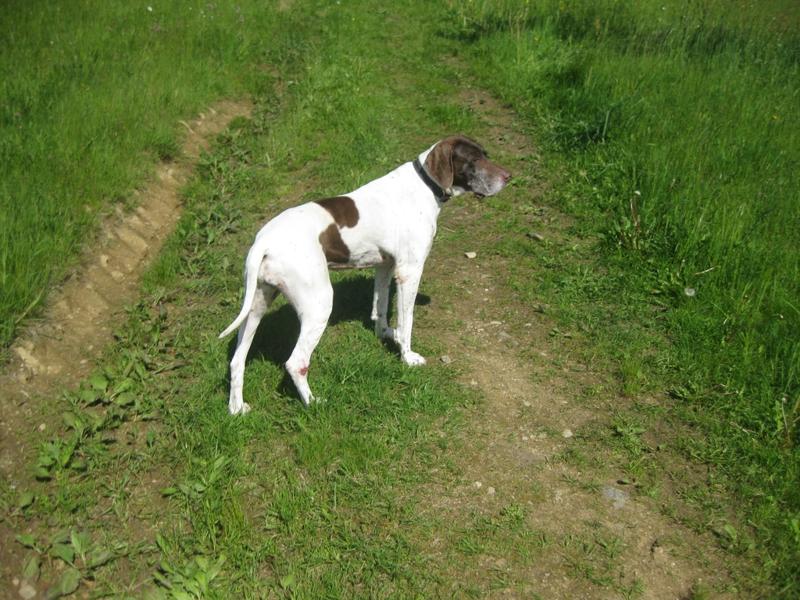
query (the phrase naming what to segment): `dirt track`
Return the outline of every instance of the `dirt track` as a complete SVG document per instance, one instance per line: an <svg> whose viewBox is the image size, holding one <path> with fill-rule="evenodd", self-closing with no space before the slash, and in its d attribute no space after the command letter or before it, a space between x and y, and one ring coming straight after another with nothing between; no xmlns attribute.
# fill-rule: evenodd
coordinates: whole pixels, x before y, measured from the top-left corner
<svg viewBox="0 0 800 600"><path fill-rule="evenodd" d="M215 135L223 131L235 117L249 115L252 106L246 102L221 102L189 122L181 122L186 131L180 159L159 165L151 182L133 194L138 208L128 213L121 210L105 218L95 241L82 256L79 267L72 272L58 288L50 292L44 315L27 325L11 347L11 359L0 374L0 473L12 489L31 477L35 445L44 432L53 429L61 418L42 402L47 397L58 396L65 387L73 386L92 371L94 358L113 340L112 332L118 319L124 319L124 308L137 298L141 274L158 253L167 236L172 232L181 212L180 189L188 180L201 154ZM12 580L19 554L17 544L2 543L0 561L3 582ZM12 541L13 535L0 523L0 538Z"/></svg>
<svg viewBox="0 0 800 600"><path fill-rule="evenodd" d="M610 410L608 406L592 406L575 400L579 389L606 377L570 360L569 345L549 338L547 317L508 298L497 275L504 271L504 258L480 256L474 260L464 259L464 248L436 244L425 276L443 289L455 290L450 308L421 311L417 329L442 340L451 351L465 384L479 389L486 402L468 413L456 462L461 475L456 488L429 484L425 509L453 522L465 522L509 502L526 507L527 526L558 543L559 551L546 553L533 572L523 572L511 561L478 553L467 558L454 576L467 581L489 570L500 571L559 598L594 598L599 591L584 578L568 575L581 567L582 553L570 547L571 540L607 539L613 550L592 559L603 576L617 577L616 589L643 584L646 598L689 598L694 586L724 577L708 541L690 531L676 529L675 521L663 515L657 502L621 485L608 470L578 469L558 457L582 441L583 428ZM51 427L47 409L31 400L73 384L91 372L93 357L112 340L111 332L121 310L136 297L140 275L172 229L180 213L180 190L209 138L223 129L232 118L249 113L248 104L224 103L189 124L182 162L160 166L153 182L141 191L138 210L109 218L92 253L86 255L83 264L52 296L45 317L28 328L13 346L14 358L2 380L0 470L13 485L20 475L20 467L30 463L30 446L37 430ZM462 98L483 121L482 140L508 157L533 148L533 141L518 133L514 115L482 91L471 91ZM478 238L496 234L483 221L475 201L446 207L439 227L474 232ZM551 214L549 236L566 236L563 215ZM449 552L447 536L432 541L431 553ZM4 569L4 581L15 574ZM542 189L525 190L535 197ZM619 597L609 589L605 597Z"/></svg>

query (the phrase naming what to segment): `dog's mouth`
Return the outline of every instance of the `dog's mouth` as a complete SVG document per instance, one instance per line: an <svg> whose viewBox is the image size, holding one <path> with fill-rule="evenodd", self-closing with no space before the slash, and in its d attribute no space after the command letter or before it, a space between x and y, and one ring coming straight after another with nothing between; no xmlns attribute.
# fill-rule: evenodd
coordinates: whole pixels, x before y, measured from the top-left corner
<svg viewBox="0 0 800 600"><path fill-rule="evenodd" d="M473 192L474 196L478 198L480 200L485 198L486 196L486 194L481 193L477 192Z"/></svg>

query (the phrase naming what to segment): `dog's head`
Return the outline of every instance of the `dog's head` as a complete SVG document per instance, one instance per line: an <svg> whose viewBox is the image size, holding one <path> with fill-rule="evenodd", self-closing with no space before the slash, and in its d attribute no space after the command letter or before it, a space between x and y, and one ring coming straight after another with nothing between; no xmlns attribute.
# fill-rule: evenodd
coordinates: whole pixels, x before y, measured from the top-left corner
<svg viewBox="0 0 800 600"><path fill-rule="evenodd" d="M511 173L490 161L484 148L476 142L462 135L455 135L443 139L433 147L426 158L424 166L429 175L446 191L456 196L466 192L472 192L480 197L495 195L502 190L511 178Z"/></svg>

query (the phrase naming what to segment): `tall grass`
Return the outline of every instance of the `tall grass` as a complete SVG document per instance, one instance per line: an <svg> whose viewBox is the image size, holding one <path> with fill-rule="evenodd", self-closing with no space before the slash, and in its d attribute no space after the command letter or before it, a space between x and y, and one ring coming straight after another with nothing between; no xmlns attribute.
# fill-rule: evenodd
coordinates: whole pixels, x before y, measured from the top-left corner
<svg viewBox="0 0 800 600"><path fill-rule="evenodd" d="M702 424L709 436L699 451L702 458L723 468L759 531L759 539L772 554L777 581L800 587L792 566L800 555L800 304L800 36L797 32L800 13L793 2L635 2L612 0L591 3L479 1L450 4L456 28L445 32L470 42L482 78L532 120L550 147L563 153L569 175L561 199L566 209L588 218L605 241L604 260L626 273L626 284L634 293L651 292L649 301L667 305L667 329L672 339L673 395L693 408L683 415Z"/></svg>
<svg viewBox="0 0 800 600"><path fill-rule="evenodd" d="M43 291L62 276L100 215L113 204L125 200L150 170L154 160L172 158L179 149L178 119L188 117L216 99L255 90L267 76L262 68L273 33L271 4L250 0L234 3L195 1L133 3L87 0L65 3L19 2L3 3L0 14L0 248L0 347L10 342L19 318L43 297Z"/></svg>

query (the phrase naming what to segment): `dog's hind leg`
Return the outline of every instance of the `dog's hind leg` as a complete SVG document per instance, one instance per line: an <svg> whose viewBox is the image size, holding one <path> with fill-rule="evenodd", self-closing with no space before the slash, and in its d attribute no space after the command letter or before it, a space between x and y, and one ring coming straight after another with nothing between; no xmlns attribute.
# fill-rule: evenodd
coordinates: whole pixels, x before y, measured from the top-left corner
<svg viewBox="0 0 800 600"><path fill-rule="evenodd" d="M327 272L327 267L323 265L324 270L319 273L310 286L305 286L301 289L285 288L284 293L296 311L300 322L300 331L296 345L291 355L285 364L287 370L294 383L305 406L309 406L315 400L309 386L307 377L311 356L319 341L326 327L332 309L333 291Z"/></svg>
<svg viewBox="0 0 800 600"><path fill-rule="evenodd" d="M250 310L244 322L239 329L237 339L237 346L230 364L231 382L230 386L229 409L230 414L243 414L249 412L250 406L243 399L243 381L246 359L256 331L261 320L275 296L277 291L272 285L263 284L258 287Z"/></svg>

